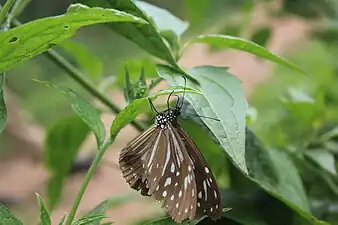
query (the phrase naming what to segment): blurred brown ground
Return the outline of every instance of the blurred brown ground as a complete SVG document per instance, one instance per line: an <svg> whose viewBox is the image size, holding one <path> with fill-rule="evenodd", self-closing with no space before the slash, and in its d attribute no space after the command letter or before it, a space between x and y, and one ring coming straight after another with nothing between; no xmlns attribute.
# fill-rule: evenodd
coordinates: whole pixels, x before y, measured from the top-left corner
<svg viewBox="0 0 338 225"><path fill-rule="evenodd" d="M48 177L38 156L32 157L32 152L36 151L37 156L42 150L44 130L33 124L24 124L24 115L20 115L17 111L14 98L9 100L9 117L8 132L17 133L19 140L17 144L20 157L14 157L9 160L0 161L0 196L15 196L21 203L12 210L29 224L37 224L37 205L34 192L39 192L44 198L45 194L45 183ZM226 66L230 67L230 71L242 80L247 96L252 91L255 85L263 81L272 68L273 64L260 60L246 53L230 51L225 52L209 53L207 47L203 45L194 45L189 49L181 60L180 64L186 67L201 65L207 65ZM80 213L89 210L103 200L107 198L131 192L118 169L110 167L103 163L90 184L80 205ZM291 50L305 39L308 26L303 22L296 19L284 19L273 22L273 35L268 46L271 51L281 55L285 52ZM158 204L144 197L142 200L108 211L115 225L124 225L141 218L145 218L155 213L162 212ZM84 175L80 174L70 178L66 183L61 202L53 212L53 225L57 223L72 204L75 194L78 190ZM114 144L105 156L106 160L116 163L119 151L127 141L138 134L136 130L129 126L122 130ZM114 101L123 105L123 96L116 92L112 97ZM113 119L112 115L104 115L103 119L107 127ZM90 146L95 146L91 139L83 149L88 150ZM259 17L257 24L266 21L264 17ZM158 89L165 88L166 84L162 83ZM86 151L81 152L84 156Z"/></svg>

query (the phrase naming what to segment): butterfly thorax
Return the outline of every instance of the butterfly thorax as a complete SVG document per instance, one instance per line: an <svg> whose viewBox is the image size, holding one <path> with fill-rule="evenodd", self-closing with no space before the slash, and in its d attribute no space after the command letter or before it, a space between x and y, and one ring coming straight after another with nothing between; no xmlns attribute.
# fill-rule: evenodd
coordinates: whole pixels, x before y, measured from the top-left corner
<svg viewBox="0 0 338 225"><path fill-rule="evenodd" d="M166 129L167 128L167 124L170 123L176 122L178 117L180 114L180 110L177 108L172 108L174 109L169 109L164 111L157 114L155 118L155 125L158 127L162 129Z"/></svg>

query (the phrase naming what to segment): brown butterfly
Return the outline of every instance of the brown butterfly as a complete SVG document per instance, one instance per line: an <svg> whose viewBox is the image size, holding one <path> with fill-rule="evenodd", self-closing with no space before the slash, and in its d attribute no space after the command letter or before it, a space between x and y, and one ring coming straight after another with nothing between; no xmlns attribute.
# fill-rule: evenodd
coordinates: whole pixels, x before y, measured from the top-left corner
<svg viewBox="0 0 338 225"><path fill-rule="evenodd" d="M196 215L201 216L207 215L213 220L218 220L221 216L221 198L218 186L213 175L204 158L193 141L188 135L180 126L177 121L181 111L182 105L178 107L178 100L175 108L169 108L159 113L156 109L149 98L150 105L157 113L155 120L155 124L135 138L124 147L120 153L119 162L123 175L130 187L136 190L141 190L141 194L147 196L152 196L156 199L163 202L163 206L175 222L181 222L187 219L194 219Z"/></svg>

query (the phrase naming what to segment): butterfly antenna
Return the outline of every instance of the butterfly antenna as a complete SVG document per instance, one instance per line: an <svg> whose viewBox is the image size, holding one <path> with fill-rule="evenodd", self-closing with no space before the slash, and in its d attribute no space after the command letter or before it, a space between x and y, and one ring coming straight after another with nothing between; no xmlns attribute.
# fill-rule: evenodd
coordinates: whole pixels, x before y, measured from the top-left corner
<svg viewBox="0 0 338 225"><path fill-rule="evenodd" d="M156 112L158 115L159 113L152 102L150 98L148 98L149 103L152 110Z"/></svg>
<svg viewBox="0 0 338 225"><path fill-rule="evenodd" d="M179 107L179 100L180 100L179 96L176 95L178 99L177 101L176 108L178 108L180 111L182 108L184 103L185 95L186 83L186 79L183 75L182 77L184 80L184 85L183 96L181 101L181 105Z"/></svg>
<svg viewBox="0 0 338 225"><path fill-rule="evenodd" d="M169 111L170 107L170 103L169 105L170 99L171 97L174 92L173 90L169 95L167 101L167 108Z"/></svg>

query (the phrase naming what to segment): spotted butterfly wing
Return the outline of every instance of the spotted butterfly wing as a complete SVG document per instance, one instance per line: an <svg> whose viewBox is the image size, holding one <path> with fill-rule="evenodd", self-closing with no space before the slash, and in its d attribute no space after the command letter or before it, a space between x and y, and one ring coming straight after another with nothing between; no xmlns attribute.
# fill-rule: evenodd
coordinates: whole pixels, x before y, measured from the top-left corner
<svg viewBox="0 0 338 225"><path fill-rule="evenodd" d="M180 113L179 108L174 108L161 112L156 116L155 125L152 126L129 143L121 150L119 161L123 175L130 187L136 190L141 190L142 195L152 196L163 203L163 206L174 221L181 222L187 219L193 219L197 215L207 215L214 220L220 218L221 213L219 189L215 180L210 170L203 157L192 140L176 121Z"/></svg>

